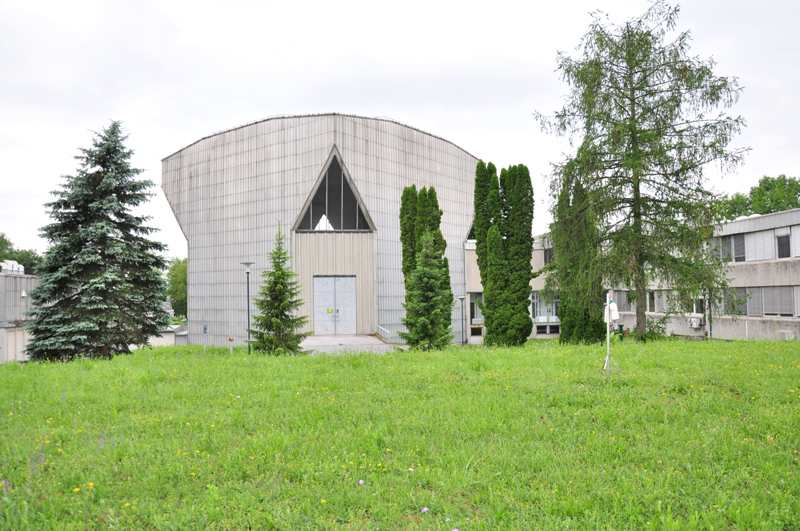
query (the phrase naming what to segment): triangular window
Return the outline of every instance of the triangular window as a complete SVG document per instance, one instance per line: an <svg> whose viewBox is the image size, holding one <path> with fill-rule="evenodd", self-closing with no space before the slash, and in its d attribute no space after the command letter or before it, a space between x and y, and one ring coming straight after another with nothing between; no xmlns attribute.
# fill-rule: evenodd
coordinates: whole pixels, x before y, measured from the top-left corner
<svg viewBox="0 0 800 531"><path fill-rule="evenodd" d="M372 231L373 227L361 203L360 199L355 192L350 178L340 161L335 148L326 169L320 178L313 193L294 229L303 232L358 231Z"/></svg>

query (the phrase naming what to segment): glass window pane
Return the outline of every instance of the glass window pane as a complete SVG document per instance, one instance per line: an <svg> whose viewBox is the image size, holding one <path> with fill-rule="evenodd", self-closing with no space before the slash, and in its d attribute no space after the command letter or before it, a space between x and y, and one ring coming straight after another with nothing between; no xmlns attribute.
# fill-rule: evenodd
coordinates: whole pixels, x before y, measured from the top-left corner
<svg viewBox="0 0 800 531"><path fill-rule="evenodd" d="M736 262L740 262L745 261L746 257L745 246L745 241L744 234L738 234L733 236L734 259Z"/></svg>
<svg viewBox="0 0 800 531"><path fill-rule="evenodd" d="M790 235L785 235L783 236L778 236L777 239L778 254L778 258L787 258L791 256L790 249Z"/></svg>
<svg viewBox="0 0 800 531"><path fill-rule="evenodd" d="M747 316L759 316L763 315L763 309L762 288L747 288Z"/></svg>

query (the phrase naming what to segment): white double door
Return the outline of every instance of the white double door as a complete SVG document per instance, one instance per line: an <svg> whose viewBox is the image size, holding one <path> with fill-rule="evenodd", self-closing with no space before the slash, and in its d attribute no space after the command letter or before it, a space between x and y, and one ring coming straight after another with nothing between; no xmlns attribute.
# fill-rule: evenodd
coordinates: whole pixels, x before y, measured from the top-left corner
<svg viewBox="0 0 800 531"><path fill-rule="evenodd" d="M356 288L354 276L314 276L314 335L356 335Z"/></svg>

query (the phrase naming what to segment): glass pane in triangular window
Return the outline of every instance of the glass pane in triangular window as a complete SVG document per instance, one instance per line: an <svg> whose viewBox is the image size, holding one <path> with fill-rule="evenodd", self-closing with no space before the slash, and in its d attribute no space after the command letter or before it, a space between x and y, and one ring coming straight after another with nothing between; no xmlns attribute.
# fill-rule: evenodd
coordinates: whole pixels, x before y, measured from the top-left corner
<svg viewBox="0 0 800 531"><path fill-rule="evenodd" d="M363 210L338 158L334 156L324 174L314 194L312 200L303 214L296 230L302 231L340 231L367 230L371 229Z"/></svg>

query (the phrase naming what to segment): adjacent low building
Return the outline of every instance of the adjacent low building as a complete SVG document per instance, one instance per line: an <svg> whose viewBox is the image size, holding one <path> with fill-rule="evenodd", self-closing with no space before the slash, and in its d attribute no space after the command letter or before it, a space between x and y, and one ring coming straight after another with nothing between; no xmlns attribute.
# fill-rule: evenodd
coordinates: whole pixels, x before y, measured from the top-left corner
<svg viewBox="0 0 800 531"><path fill-rule="evenodd" d="M722 302L709 309L706 301L699 297L676 308L670 290L655 285L647 292L647 318L655 320L663 319L667 334L691 337L712 337L720 339L800 339L800 208L776 213L746 217L717 226L712 244L728 264L727 268L730 290L724 294ZM540 276L532 282L532 311L535 337L556 337L559 331L558 300L548 301L541 294L545 280ZM635 325L635 303L629 302L628 290L615 290L614 295L619 308L623 327L632 330ZM552 246L545 235L535 238L533 262L535 271L541 269L552 256Z"/></svg>
<svg viewBox="0 0 800 531"><path fill-rule="evenodd" d="M0 267L0 363L12 361L22 361L28 359L25 351L29 338L25 326L31 307L31 299L30 294L38 282L36 276L24 274L24 269L19 264L4 262Z"/></svg>

